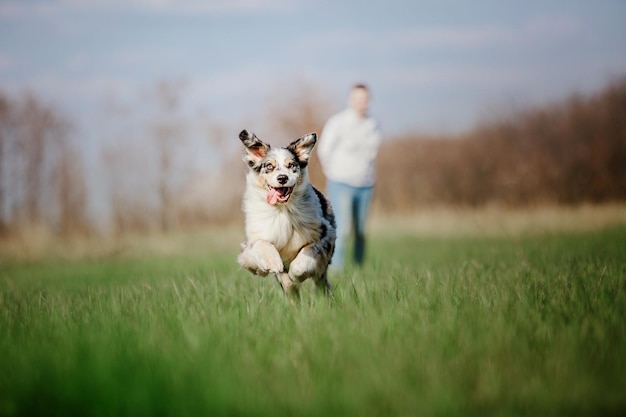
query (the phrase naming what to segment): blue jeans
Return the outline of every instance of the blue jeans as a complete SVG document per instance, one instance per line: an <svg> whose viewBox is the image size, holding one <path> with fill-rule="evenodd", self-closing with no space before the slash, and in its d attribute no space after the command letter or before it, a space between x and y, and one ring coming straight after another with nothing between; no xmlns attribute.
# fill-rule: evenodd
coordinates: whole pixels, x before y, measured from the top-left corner
<svg viewBox="0 0 626 417"><path fill-rule="evenodd" d="M340 269L344 265L346 245L353 231L355 244L354 251L354 260L358 266L363 263L365 252L365 226L373 191L373 187L355 187L329 180L327 183L327 192L333 208L337 225L337 238L335 246L335 251L332 259L331 266L335 269Z"/></svg>

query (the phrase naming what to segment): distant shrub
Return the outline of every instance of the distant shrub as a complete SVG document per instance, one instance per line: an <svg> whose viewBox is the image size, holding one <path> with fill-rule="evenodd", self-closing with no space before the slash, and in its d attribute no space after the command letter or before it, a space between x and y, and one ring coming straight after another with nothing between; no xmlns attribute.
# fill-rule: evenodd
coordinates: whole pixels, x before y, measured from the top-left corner
<svg viewBox="0 0 626 417"><path fill-rule="evenodd" d="M407 210L421 205L442 204L472 206L495 204L522 206L545 203L574 204L587 202L598 203L626 200L626 91L626 78L612 83L600 93L587 97L575 95L557 104L524 110L488 123L484 123L467 133L452 137L407 137L383 144L378 162L379 180L377 204L385 210Z"/></svg>

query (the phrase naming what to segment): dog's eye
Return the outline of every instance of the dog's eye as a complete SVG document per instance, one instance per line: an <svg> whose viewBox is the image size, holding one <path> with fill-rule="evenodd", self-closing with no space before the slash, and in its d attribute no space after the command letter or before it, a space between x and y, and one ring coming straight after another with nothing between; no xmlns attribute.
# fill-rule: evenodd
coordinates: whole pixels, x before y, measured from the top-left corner
<svg viewBox="0 0 626 417"><path fill-rule="evenodd" d="M295 170L297 166L295 162L291 161L293 162L290 162L287 166L287 168L291 170Z"/></svg>
<svg viewBox="0 0 626 417"><path fill-rule="evenodd" d="M268 172L272 172L274 170L274 166L273 164L268 162L264 166L265 171Z"/></svg>

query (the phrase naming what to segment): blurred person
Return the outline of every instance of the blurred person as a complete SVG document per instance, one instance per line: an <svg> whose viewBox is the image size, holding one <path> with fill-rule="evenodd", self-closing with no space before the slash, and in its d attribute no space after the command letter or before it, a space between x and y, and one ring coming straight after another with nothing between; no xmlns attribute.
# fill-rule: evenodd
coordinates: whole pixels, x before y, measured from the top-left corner
<svg viewBox="0 0 626 417"><path fill-rule="evenodd" d="M356 84L350 89L347 108L329 118L322 131L318 149L318 156L327 180L327 193L335 212L337 227L337 237L335 249L331 264L331 269L338 270L344 266L346 247L352 232L354 232L354 251L353 258L356 264L362 266L365 254L365 226L375 182L375 164L381 139L381 135L378 124L368 113L370 101L370 92L365 84Z"/></svg>

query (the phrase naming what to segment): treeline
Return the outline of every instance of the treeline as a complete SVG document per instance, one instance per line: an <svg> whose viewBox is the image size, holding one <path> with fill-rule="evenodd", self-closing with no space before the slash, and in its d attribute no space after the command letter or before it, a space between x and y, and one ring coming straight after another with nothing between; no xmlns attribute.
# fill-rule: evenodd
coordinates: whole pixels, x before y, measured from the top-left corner
<svg viewBox="0 0 626 417"><path fill-rule="evenodd" d="M68 117L52 105L31 93L12 95L0 90L0 237L26 237L44 234L57 236L122 235L129 233L169 232L242 221L241 202L246 168L241 159L237 129L227 129L201 111L183 112L185 87L181 82L165 80L138 94L141 104L122 102L106 103L89 128L91 135L88 139ZM238 128L255 129L269 142L286 141L293 134L320 130L329 107L327 100L310 85L305 83L298 88L280 93L281 100L275 100L262 116L264 128L253 120ZM316 182L321 182L321 172L317 166L317 174Z"/></svg>
<svg viewBox="0 0 626 417"><path fill-rule="evenodd" d="M613 202L626 200L626 78L612 83L602 91L589 97L575 95L562 102L539 108L526 109L479 126L467 133L452 137L407 137L387 143L382 147L379 160L379 185L376 192L378 205L386 211L411 210L418 206L430 205L479 206L493 204L508 206L524 206L540 204L569 204Z"/></svg>
<svg viewBox="0 0 626 417"><path fill-rule="evenodd" d="M45 224L54 234L86 233L91 227L87 218L87 192L84 180L84 162L75 143L71 138L71 125L57 112L51 107L44 104L33 95L28 93L14 99L0 91L0 235L5 235L17 230Z"/></svg>
<svg viewBox="0 0 626 417"><path fill-rule="evenodd" d="M261 116L263 122L250 122L233 130L212 122L203 114L191 116L181 110L184 99L183 88L175 83L161 82L151 91L140 115L131 104L122 107L122 111L101 115L101 123L92 128L100 134L100 148L88 143L67 117L32 94L10 96L0 91L0 236L24 235L35 228L60 236L99 234L120 235L128 233L190 229L208 225L242 221L241 204L246 168L241 159L237 134L240 128L254 129L263 139L279 144L311 131L320 132L326 119L335 111L323 90L307 84L275 94L283 100L273 102ZM375 195L375 205L384 212L410 211L427 205L476 206L493 204L516 206L615 202L626 200L626 82L625 78L609 85L602 91L591 96L575 95L557 104L521 111L483 124L464 134L435 137L412 135L386 139L381 149L378 162L379 179ZM315 184L323 188L324 182L318 159L313 157L309 175ZM88 147L92 157L85 157Z"/></svg>

